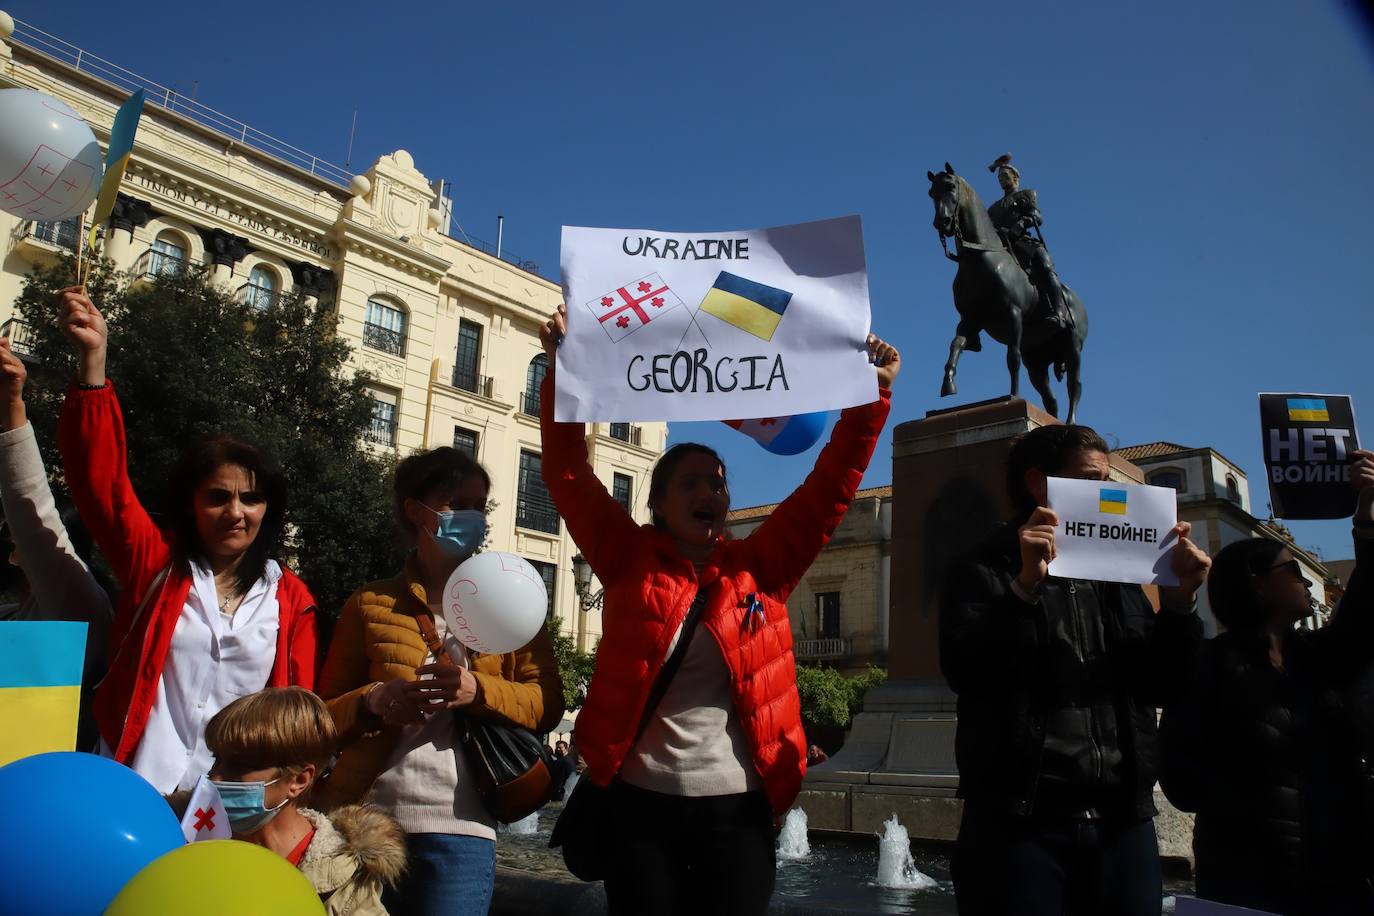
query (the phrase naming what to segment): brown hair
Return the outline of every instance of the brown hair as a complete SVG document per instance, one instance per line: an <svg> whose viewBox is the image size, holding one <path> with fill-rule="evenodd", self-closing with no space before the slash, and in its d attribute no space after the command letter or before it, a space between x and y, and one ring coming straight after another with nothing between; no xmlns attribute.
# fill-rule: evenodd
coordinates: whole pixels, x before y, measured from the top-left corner
<svg viewBox="0 0 1374 916"><path fill-rule="evenodd" d="M692 454L704 454L715 460L720 466L723 478L727 474L725 464L715 450L703 444L688 442L675 445L662 455L652 471L647 504L651 511L652 522L656 528L664 528L666 524L655 508L666 492L678 465L684 459Z"/></svg>
<svg viewBox="0 0 1374 916"><path fill-rule="evenodd" d="M312 763L320 773L327 768L334 756L337 745L337 735L331 715L321 698L303 688L302 687L268 688L233 701L218 712L210 721L206 730L206 745L219 763L239 771L278 768L287 776L293 776Z"/></svg>
<svg viewBox="0 0 1374 916"><path fill-rule="evenodd" d="M1092 428L1080 425L1054 424L1037 428L1023 434L1015 440L1008 457L1006 482L1008 493L1021 520L1028 518L1037 508L1024 482L1026 472L1033 468L1049 476L1057 475L1079 451L1092 451L1110 455L1111 449L1103 438Z"/></svg>

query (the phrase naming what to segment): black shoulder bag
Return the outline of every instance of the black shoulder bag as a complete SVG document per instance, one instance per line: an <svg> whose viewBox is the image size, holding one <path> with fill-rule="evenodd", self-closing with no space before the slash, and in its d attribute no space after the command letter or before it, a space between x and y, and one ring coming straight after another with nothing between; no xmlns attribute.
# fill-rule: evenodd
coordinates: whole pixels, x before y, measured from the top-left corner
<svg viewBox="0 0 1374 916"><path fill-rule="evenodd" d="M610 789L597 786L584 772L567 799L553 830L549 844L550 848L561 848L566 867L576 877L584 881L595 881L605 878L610 851L608 833L612 828L609 815ZM662 667L650 691L630 748L632 749L644 732L682 661L706 602L704 594L698 593L684 621L681 634L673 651Z"/></svg>

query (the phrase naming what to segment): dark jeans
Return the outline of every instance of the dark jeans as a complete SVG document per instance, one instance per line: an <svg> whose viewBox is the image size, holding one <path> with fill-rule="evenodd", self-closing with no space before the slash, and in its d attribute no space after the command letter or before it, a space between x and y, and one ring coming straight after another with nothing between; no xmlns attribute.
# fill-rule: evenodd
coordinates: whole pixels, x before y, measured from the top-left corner
<svg viewBox="0 0 1374 916"><path fill-rule="evenodd" d="M1023 818L966 805L955 854L951 866L960 916L1160 916L1162 902L1162 879L1154 821L1084 820L1038 816Z"/></svg>
<svg viewBox="0 0 1374 916"><path fill-rule="evenodd" d="M484 916L488 913L494 885L495 842L479 837L425 833L407 834L408 868L397 887L383 893L383 904L390 916Z"/></svg>
<svg viewBox="0 0 1374 916"><path fill-rule="evenodd" d="M773 889L776 868L772 811L763 792L697 797L666 795L615 782L610 793L614 840L609 874L604 878L609 916L683 916L697 913L712 916L756 916L765 912Z"/></svg>

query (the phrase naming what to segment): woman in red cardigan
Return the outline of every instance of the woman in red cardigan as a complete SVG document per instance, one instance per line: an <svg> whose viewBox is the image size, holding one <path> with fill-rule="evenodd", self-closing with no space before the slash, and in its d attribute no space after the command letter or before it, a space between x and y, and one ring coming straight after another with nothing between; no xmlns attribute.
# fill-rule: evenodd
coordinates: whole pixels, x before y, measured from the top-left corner
<svg viewBox="0 0 1374 916"><path fill-rule="evenodd" d="M69 391L59 423L59 441L67 484L81 515L122 587L111 633L109 674L97 689L93 705L103 751L138 772L163 794L192 787L214 762L204 740L205 726L217 711L236 698L270 686L314 686L317 638L314 597L300 580L269 556L284 524L286 489L280 467L256 447L221 436L193 443L182 455L170 479L168 530L159 530L138 500L128 476L125 431L118 401L105 373L108 331L104 318L79 286L58 293L63 329L81 351L78 378Z"/></svg>
<svg viewBox="0 0 1374 916"><path fill-rule="evenodd" d="M730 498L724 465L714 451L700 444L677 444L660 459L652 475L648 500L654 523L638 527L589 467L583 425L553 422L553 373L546 377L541 397L542 473L560 513L606 591L596 669L576 726L575 741L592 782L611 789L611 835L605 887L611 915L668 913L759 914L765 912L774 882L773 821L791 806L800 789L806 756L786 599L843 518L861 480L889 411L890 388L901 366L896 349L871 335L867 347L877 367L874 402L845 410L809 477L756 532L743 540L724 540ZM636 740L651 685L679 640L690 611L694 625L682 661L655 710ZM551 366L566 327L562 305L540 333Z"/></svg>

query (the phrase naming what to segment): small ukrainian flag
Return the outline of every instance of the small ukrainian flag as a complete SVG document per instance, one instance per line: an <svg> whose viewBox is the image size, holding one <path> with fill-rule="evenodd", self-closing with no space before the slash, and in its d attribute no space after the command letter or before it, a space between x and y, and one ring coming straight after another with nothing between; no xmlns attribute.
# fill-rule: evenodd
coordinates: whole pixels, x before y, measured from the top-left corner
<svg viewBox="0 0 1374 916"><path fill-rule="evenodd" d="M21 758L45 752L74 750L86 639L87 624L80 622L0 621L0 766Z"/></svg>
<svg viewBox="0 0 1374 916"><path fill-rule="evenodd" d="M1324 398L1287 398L1288 417L1290 421L1329 421L1329 412Z"/></svg>
<svg viewBox="0 0 1374 916"><path fill-rule="evenodd" d="M1104 514L1125 515L1127 511L1127 491L1120 489L1110 489L1104 488L1100 490L1099 505L1099 511Z"/></svg>
<svg viewBox="0 0 1374 916"><path fill-rule="evenodd" d="M701 304L700 310L766 341L770 342L792 297L793 293L746 279L722 270Z"/></svg>

